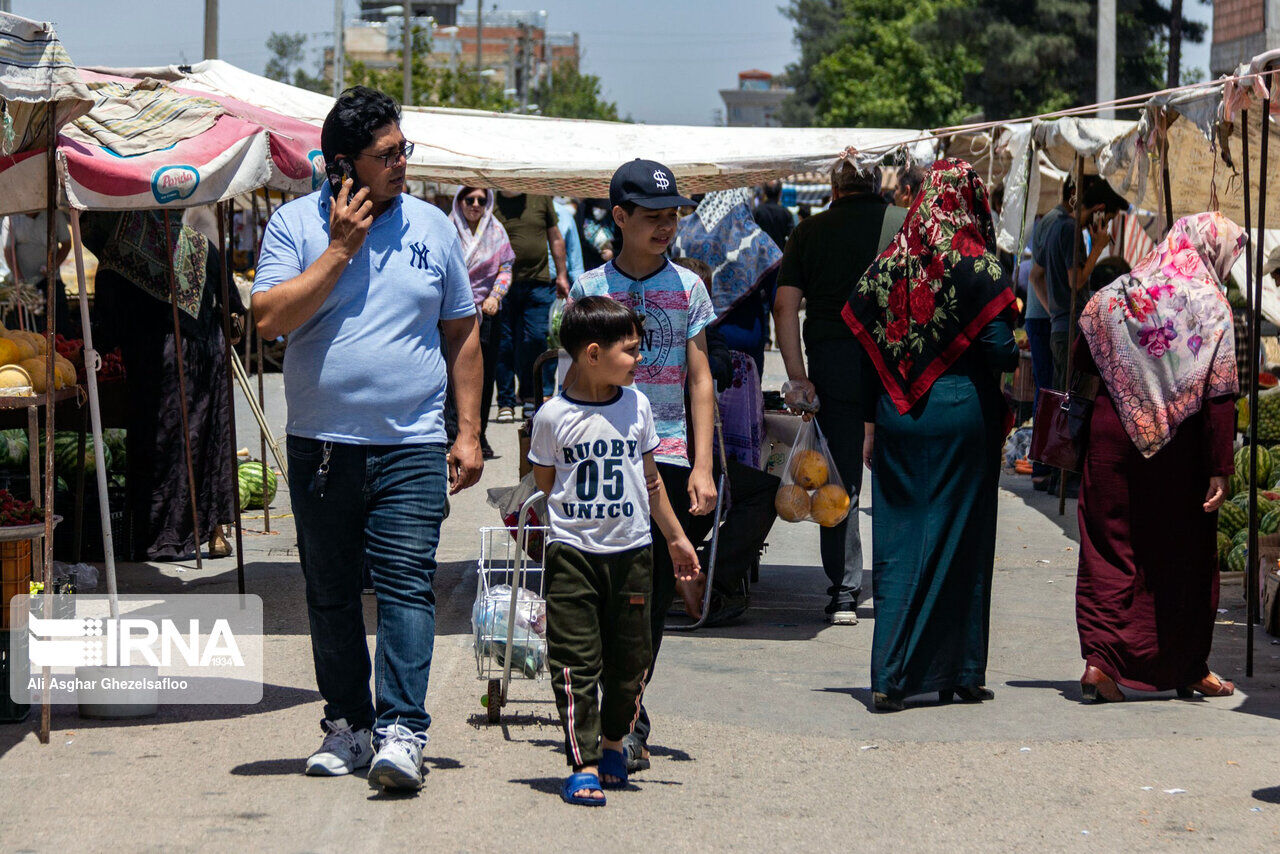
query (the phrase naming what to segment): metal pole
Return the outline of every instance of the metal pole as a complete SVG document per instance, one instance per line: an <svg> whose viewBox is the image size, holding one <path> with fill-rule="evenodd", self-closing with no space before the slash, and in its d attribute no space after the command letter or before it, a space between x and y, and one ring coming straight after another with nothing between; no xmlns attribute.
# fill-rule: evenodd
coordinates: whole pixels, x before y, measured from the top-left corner
<svg viewBox="0 0 1280 854"><path fill-rule="evenodd" d="M57 153L56 110L50 105L47 116L46 177L46 303L45 412L45 440L43 497L44 523L41 576L46 594L52 593L54 489L55 370L54 343L56 317L55 287L60 285L57 257L56 203L57 193L56 159ZM42 669L40 742L48 744L51 724L51 669L47 666ZM46 595L43 604L44 617L52 620L52 595ZM30 455L38 455L38 446L30 448ZM32 483L33 496L38 484Z"/></svg>
<svg viewBox="0 0 1280 854"><path fill-rule="evenodd" d="M1166 234L1173 226L1173 207L1171 193L1171 186L1168 159L1168 135L1170 116L1169 111L1161 111L1161 125L1163 129L1161 147L1161 163L1162 187L1164 199L1164 212L1166 221L1164 230Z"/></svg>
<svg viewBox="0 0 1280 854"><path fill-rule="evenodd" d="M183 343L181 335L173 258L172 234L170 228L170 212L166 209L163 213L163 225L165 229L168 279L174 332L174 347L178 371L181 421L192 519L196 561L198 570L202 570L201 543L193 460L190 441L190 431L183 350Z"/></svg>
<svg viewBox="0 0 1280 854"><path fill-rule="evenodd" d="M1073 206L1073 213L1075 218L1072 269L1072 273L1079 275L1079 261L1082 239L1083 226L1080 215L1083 209L1083 174L1084 162L1082 156L1077 155L1075 166L1075 202ZM1073 366L1073 350L1077 331L1076 312L1077 299L1079 291L1078 287L1071 287L1066 363L1063 392L1070 385ZM1059 475L1059 516L1065 515L1066 483L1069 474L1065 469L1061 469ZM1071 283L1071 273L1068 277L1069 287ZM1078 286L1083 287L1085 283L1077 282Z"/></svg>
<svg viewBox="0 0 1280 854"><path fill-rule="evenodd" d="M411 48L412 36L411 13L411 0L403 0L402 64L402 72L403 76L402 85L403 91L402 104L407 106L412 104L412 80L411 69L412 55Z"/></svg>
<svg viewBox="0 0 1280 854"><path fill-rule="evenodd" d="M335 98L339 96L344 88L345 72L345 25L344 0L334 0L333 94Z"/></svg>
<svg viewBox="0 0 1280 854"><path fill-rule="evenodd" d="M1097 76L1096 99L1099 104L1115 100L1116 86L1116 0L1098 0L1097 41ZM1114 119L1116 114L1113 106L1098 110L1098 118Z"/></svg>
<svg viewBox="0 0 1280 854"><path fill-rule="evenodd" d="M224 352L227 370L227 393L229 450L228 459L230 482L236 490L232 502L232 512L235 528L238 591L242 596L245 592L245 583L242 528L238 487L236 443L237 434L234 407L234 382L231 362L234 356L234 350L231 340L231 329L229 295L232 274L230 260L233 256L232 241L228 239L233 233L232 204L228 202L218 206L219 249L223 254L222 260L221 293L224 340Z"/></svg>
<svg viewBox="0 0 1280 854"><path fill-rule="evenodd" d="M1246 676L1253 676L1253 627L1258 618L1258 560L1257 493L1253 481L1256 470L1258 410L1258 367L1259 360L1264 236L1266 232L1266 212L1269 154L1269 117L1271 113L1271 99L1270 94L1264 99L1260 117L1261 140L1257 240L1254 267L1253 297L1251 302L1249 355L1251 370L1249 391L1250 419L1249 428L1250 456L1249 482L1248 557L1246 570L1247 622L1247 643ZM1266 82L1273 86L1274 77Z"/></svg>
<svg viewBox="0 0 1280 854"><path fill-rule="evenodd" d="M1243 197L1244 227L1249 239L1253 239L1251 208L1251 173L1249 132L1249 111L1243 108L1241 124L1243 128L1242 144L1243 178ZM1246 675L1251 677L1253 673L1253 623L1250 617L1249 604L1251 600L1246 589L1246 632L1247 636L1246 653ZM1254 272L1253 253L1247 249L1245 253L1246 267L1246 290L1254 281ZM1264 128L1267 121L1265 112L1262 119ZM1261 234L1257 243L1261 244ZM1246 585L1248 575L1246 571Z"/></svg>
<svg viewBox="0 0 1280 854"><path fill-rule="evenodd" d="M475 59L475 70L477 75L482 71L483 61L483 0L477 0L476 36Z"/></svg>
<svg viewBox="0 0 1280 854"><path fill-rule="evenodd" d="M219 17L218 0L205 0L204 31L204 59L218 59L218 21Z"/></svg>

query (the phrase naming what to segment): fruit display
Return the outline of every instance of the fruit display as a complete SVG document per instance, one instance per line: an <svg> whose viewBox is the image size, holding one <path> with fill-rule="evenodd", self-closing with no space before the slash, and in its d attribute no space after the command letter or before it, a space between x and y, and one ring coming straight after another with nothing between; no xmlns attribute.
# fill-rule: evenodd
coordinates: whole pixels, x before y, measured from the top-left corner
<svg viewBox="0 0 1280 854"><path fill-rule="evenodd" d="M1247 544L1241 544L1232 548L1227 559L1225 570L1232 572L1244 572L1247 566L1247 561L1248 549Z"/></svg>
<svg viewBox="0 0 1280 854"><path fill-rule="evenodd" d="M245 461L238 466L238 486L241 509L259 509L269 505L275 498L278 483L276 473L258 461Z"/></svg>
<svg viewBox="0 0 1280 854"><path fill-rule="evenodd" d="M1229 553L1234 546L1233 539L1220 531L1217 534L1217 550L1220 566L1225 567Z"/></svg>
<svg viewBox="0 0 1280 854"><path fill-rule="evenodd" d="M1224 502L1218 512L1218 530L1232 536L1249 523L1246 511L1237 505L1230 502Z"/></svg>
<svg viewBox="0 0 1280 854"><path fill-rule="evenodd" d="M44 521L43 513L38 509L33 501L16 499L8 490L0 490L0 527L34 525Z"/></svg>
<svg viewBox="0 0 1280 854"><path fill-rule="evenodd" d="M1271 442L1280 441L1280 385L1260 392L1258 396L1258 405L1259 415L1257 435L1260 440ZM1250 422L1250 410L1248 396L1243 396L1237 402L1237 428L1243 432L1248 429Z"/></svg>
<svg viewBox="0 0 1280 854"><path fill-rule="evenodd" d="M798 451L793 457L790 467L790 473L793 481L798 485L807 490L817 489L825 485L829 479L829 468L826 459L822 453L816 450L809 449Z"/></svg>
<svg viewBox="0 0 1280 854"><path fill-rule="evenodd" d="M1270 485L1273 466L1271 456L1267 448L1260 445L1256 450L1257 455L1255 477L1250 477L1249 465L1253 451L1248 445L1237 450L1234 461L1236 473L1247 481L1256 485Z"/></svg>
<svg viewBox="0 0 1280 854"><path fill-rule="evenodd" d="M0 394L12 395L21 389L27 389L29 395L32 388L32 379L25 369L16 364L0 365Z"/></svg>
<svg viewBox="0 0 1280 854"><path fill-rule="evenodd" d="M808 491L796 484L784 484L779 489L775 497L775 507L780 518L789 522L799 522L808 518L811 508L811 503Z"/></svg>

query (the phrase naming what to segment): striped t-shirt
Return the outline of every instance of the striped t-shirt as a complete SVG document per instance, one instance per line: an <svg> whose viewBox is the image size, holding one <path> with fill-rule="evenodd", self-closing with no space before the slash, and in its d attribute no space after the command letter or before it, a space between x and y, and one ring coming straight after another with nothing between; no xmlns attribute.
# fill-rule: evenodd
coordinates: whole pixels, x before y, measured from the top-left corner
<svg viewBox="0 0 1280 854"><path fill-rule="evenodd" d="M714 307L702 281L696 273L668 262L662 268L639 281L621 272L610 262L584 273L572 287L570 298L577 299L589 296L608 296L636 310L644 318L644 335L641 344L642 361L637 368L635 385L650 401L659 440L655 461L689 467L685 406L684 401L687 376L687 343L715 319Z"/></svg>

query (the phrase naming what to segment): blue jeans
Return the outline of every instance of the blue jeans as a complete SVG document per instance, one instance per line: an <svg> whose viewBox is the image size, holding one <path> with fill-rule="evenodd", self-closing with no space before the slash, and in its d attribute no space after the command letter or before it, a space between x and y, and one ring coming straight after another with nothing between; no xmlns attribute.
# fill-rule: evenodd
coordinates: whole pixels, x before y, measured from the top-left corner
<svg viewBox="0 0 1280 854"><path fill-rule="evenodd" d="M317 685L325 701L324 716L332 721L343 717L355 729L399 723L414 731L425 731L431 723L425 705L434 642L435 596L432 585L439 532L446 505L446 447L442 444L371 446L330 443L329 469L322 492L315 487L326 442L288 435L289 487L305 584ZM372 670L375 679L376 707L368 689L371 670L361 599L363 568L368 563L378 604L376 652Z"/></svg>
<svg viewBox="0 0 1280 854"><path fill-rule="evenodd" d="M1051 320L1047 318L1029 318L1024 321L1028 339L1035 390L1035 397L1033 401L1033 417L1038 400L1040 388L1054 388L1054 364L1050 341L1051 333ZM1033 477L1047 477L1053 469L1041 463L1034 462L1033 467Z"/></svg>
<svg viewBox="0 0 1280 854"><path fill-rule="evenodd" d="M540 355L547 350L547 331L550 311L555 299L555 286L549 283L525 280L511 283L498 317L501 331L498 358L495 374L499 407L514 407L520 401L532 403L536 397L532 376L533 364ZM544 367L543 386L543 397L549 397L554 391L554 363ZM516 391L517 380L519 388L518 397Z"/></svg>
<svg viewBox="0 0 1280 854"><path fill-rule="evenodd" d="M863 359L861 345L851 335L846 339L809 342L807 346L808 373L818 396L820 407L816 417L841 479L851 495L850 513L838 526L820 528L820 556L829 581L827 613L855 608L862 589L863 555L859 524L859 496L863 473L864 416L859 368Z"/></svg>

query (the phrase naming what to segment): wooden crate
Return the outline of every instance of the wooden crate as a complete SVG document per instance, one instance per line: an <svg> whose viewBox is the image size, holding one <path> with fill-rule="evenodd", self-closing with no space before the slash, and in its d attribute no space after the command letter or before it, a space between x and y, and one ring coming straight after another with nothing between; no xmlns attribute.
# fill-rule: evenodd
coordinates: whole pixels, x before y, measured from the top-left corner
<svg viewBox="0 0 1280 854"><path fill-rule="evenodd" d="M21 628L26 626L10 626L10 601L15 595L29 594L32 569L32 540L16 540L14 541L0 541L0 629Z"/></svg>

